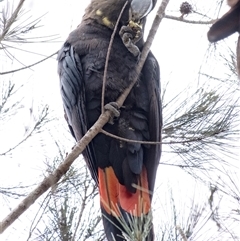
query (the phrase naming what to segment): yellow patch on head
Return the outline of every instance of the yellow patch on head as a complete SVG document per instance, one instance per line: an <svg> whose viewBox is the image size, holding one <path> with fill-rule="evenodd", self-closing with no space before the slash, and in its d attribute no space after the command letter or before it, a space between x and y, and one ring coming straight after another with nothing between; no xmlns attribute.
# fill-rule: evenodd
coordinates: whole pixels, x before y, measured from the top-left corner
<svg viewBox="0 0 240 241"><path fill-rule="evenodd" d="M96 15L101 16L103 15L103 12L99 9L96 11Z"/></svg>
<svg viewBox="0 0 240 241"><path fill-rule="evenodd" d="M110 28L114 28L114 24L107 18L109 17L104 17L104 12L103 14L102 10L99 9L95 12L97 16L101 17L101 20L104 25Z"/></svg>
<svg viewBox="0 0 240 241"><path fill-rule="evenodd" d="M102 20L104 25L106 25L108 27L113 28L114 26L114 25L107 17L103 17Z"/></svg>

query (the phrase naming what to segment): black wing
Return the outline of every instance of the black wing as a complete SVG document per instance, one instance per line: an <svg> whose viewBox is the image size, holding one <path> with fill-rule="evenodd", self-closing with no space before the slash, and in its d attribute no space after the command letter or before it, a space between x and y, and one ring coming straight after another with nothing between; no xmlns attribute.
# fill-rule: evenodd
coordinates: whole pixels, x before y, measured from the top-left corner
<svg viewBox="0 0 240 241"><path fill-rule="evenodd" d="M61 94L64 106L65 118L68 122L69 128L76 141L79 141L82 137L88 130L87 122L87 118L85 104L85 91L83 77L83 72L82 67L81 60L78 54L76 54L72 46L67 42L60 50L58 54L58 72L60 80L60 86ZM83 155L89 167L89 169L94 180L98 182L97 176L96 161L94 154L94 150L91 142L86 148L83 153Z"/></svg>
<svg viewBox="0 0 240 241"><path fill-rule="evenodd" d="M150 109L149 110L149 126L150 140L159 142L161 141L162 121L162 107L160 93L161 92L160 87L160 71L158 63L156 59L151 52L150 52L146 61L143 68L142 73L148 81L149 105ZM150 145L149 149L147 152L147 160L152 160L145 163L149 179L148 181L150 190L153 191L155 182L156 175L156 171L160 160L161 152L161 145Z"/></svg>

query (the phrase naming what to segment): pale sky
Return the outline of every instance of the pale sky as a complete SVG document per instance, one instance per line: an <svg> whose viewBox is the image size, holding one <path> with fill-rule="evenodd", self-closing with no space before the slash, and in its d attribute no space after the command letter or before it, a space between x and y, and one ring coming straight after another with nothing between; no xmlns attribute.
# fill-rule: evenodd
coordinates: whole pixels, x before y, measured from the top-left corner
<svg viewBox="0 0 240 241"><path fill-rule="evenodd" d="M52 141L51 136L61 139L66 138L66 151L70 150L74 142L67 133L67 127L64 123L63 114L58 82L57 69L57 61L53 58L29 70L22 71L10 76L18 84L26 83L25 90L18 95L24 95L21 109L13 120L0 129L0 153L9 149L14 142L21 138L32 119L29 109L33 107L34 113L38 112L39 105L48 103L50 111L57 121L50 125L51 131L48 135L48 131L44 134L46 138L40 142L36 136L29 145L35 145L33 151L28 146L16 151L12 156L0 157L1 166L0 173L0 185L7 186L22 184L22 185L33 184L41 181L42 177L46 175L46 166L44 162L47 156L54 157L57 150ZM199 82L197 74L200 66L204 64L209 44L206 36L209 26L190 25L168 19L164 19L151 49L160 63L162 87L170 80L166 97L166 101L170 99L188 86L194 89L199 88ZM35 31L32 36L41 36L58 35L58 38L51 43L25 44L18 47L38 53L32 54L19 51L12 52L26 65L33 63L57 51L61 46L68 35L80 22L85 8L90 1L76 0L44 0L38 1L26 0L25 7L27 11L26 16L30 16L34 19L45 15L41 21L42 27ZM170 188L174 190L180 208L186 208L191 205L189 201L194 195L197 199L210 196L208 187L195 182L193 178L178 168L167 166L160 166L157 179L156 192L154 199L156 210L154 217L155 221L163 215L169 216L169 196ZM28 227L30 226L31 212L27 211L22 216L20 221L17 221L0 236L0 241L17 240L26 240ZM0 208L0 219L4 218L19 202L19 200L5 200L0 198L0 204L5 205ZM181 16L178 10L182 0L171 0L168 9L167 15ZM23 66L15 62L8 61L5 65L1 63L0 72ZM206 9L208 15L213 16L214 11L210 11L209 0L202 0L199 8L202 13ZM217 65L214 63L206 69L210 69L214 73L225 72L225 69L217 69ZM168 160L176 156L166 154L168 147L163 147L164 151L161 160ZM227 40L233 47L237 39L236 34ZM202 233L197 241L207 241ZM154 12L148 20L148 28L154 16ZM228 7L224 6L220 13L220 17ZM217 228L213 222L210 226L213 230ZM231 209L226 203L226 212ZM63 136L61 134L61 128L65 128ZM6 4L4 0L0 5ZM215 3L211 3L213 8ZM196 18L196 14L192 18ZM30 209L34 211L34 207Z"/></svg>

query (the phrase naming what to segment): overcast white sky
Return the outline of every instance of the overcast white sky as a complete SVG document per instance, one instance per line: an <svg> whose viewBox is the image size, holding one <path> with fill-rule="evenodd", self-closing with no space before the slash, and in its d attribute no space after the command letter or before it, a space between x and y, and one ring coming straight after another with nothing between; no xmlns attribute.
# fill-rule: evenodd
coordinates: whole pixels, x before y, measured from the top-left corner
<svg viewBox="0 0 240 241"><path fill-rule="evenodd" d="M200 66L204 63L209 45L206 36L209 26L193 26L170 20L164 19L154 42L152 49L160 64L162 87L170 80L169 89L167 93L166 100L170 99L190 84L194 88L198 88L199 84L197 76ZM56 124L64 123L61 101L58 88L57 63L54 56L53 58L31 69L19 72L10 77L17 83L27 83L24 94L23 107L19 112L17 117L0 129L0 152L7 150L9 147L21 137L32 118L28 109L33 106L36 113L39 103L48 103L53 116L57 119ZM28 45L18 46L38 54L32 54L19 51L15 51L15 56L27 65L39 60L46 56L55 52L59 49L71 30L75 29L80 22L85 8L90 1L84 0L44 0L38 1L26 0L25 9L28 11L26 16L32 16L33 20L44 15L41 22L42 27L32 34L34 36L42 36L57 35L60 37L52 43L26 44ZM33 139L33 145L40 145L32 151L27 148L16 151L13 156L1 157L0 182L3 186L12 185L20 183L24 185L33 184L40 180L45 173L46 168L44 162L46 156L50 156L54 157L56 149L49 147L53 144L49 140L42 140L42 143L36 144L37 139ZM155 219L162 215L163 211L169 204L164 199L168 200L170 187L173 188L180 201L179 204L182 208L186 208L184 198L192 196L194 192L198 200L203 196L207 197L210 194L208 188L194 182L193 178L177 168L165 166L160 166L157 183L157 190L154 201L161 207L156 209ZM26 235L24 232L27 221L31 219L31 214L27 211L21 219L24 224L17 221L0 237L0 241L15 240L17 236L21 240L26 240ZM209 3L209 0L202 0L197 7L203 13L213 16L215 3ZM0 208L0 219L4 218L15 205L18 204L19 200L11 200L8 208L4 198L0 202L6 206ZM180 16L178 9L183 0L171 0L168 9L168 15ZM8 60L8 62L2 62L0 68L1 71L18 68L22 65ZM47 139L55 134L60 135L58 126L53 125L51 135L47 136ZM70 135L66 145L66 150L70 150L73 142ZM229 43L232 42L234 46L236 39L236 34L230 38ZM215 72L217 66L214 64L208 68ZM171 158L165 153L163 153L162 160ZM221 10L220 15L229 8L225 5ZM152 14L148 22L149 24L155 15ZM0 3L0 7L8 1L6 0ZM203 235L198 241L206 240ZM2 53L0 56L2 61L3 56ZM49 146L43 145L49 142ZM166 211L165 215L171 215ZM15 0L15 4L19 2ZM217 228L213 225L213 229Z"/></svg>

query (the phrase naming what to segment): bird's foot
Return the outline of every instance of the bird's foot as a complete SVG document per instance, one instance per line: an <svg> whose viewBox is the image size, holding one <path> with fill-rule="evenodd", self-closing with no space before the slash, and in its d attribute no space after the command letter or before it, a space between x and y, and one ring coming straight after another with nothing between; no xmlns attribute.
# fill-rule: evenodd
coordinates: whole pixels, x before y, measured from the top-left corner
<svg viewBox="0 0 240 241"><path fill-rule="evenodd" d="M114 124L114 119L118 118L120 116L120 112L119 107L117 103L118 102L111 102L107 104L104 107L105 110L109 110L111 112L111 116L109 120L110 125L111 124Z"/></svg>
<svg viewBox="0 0 240 241"><path fill-rule="evenodd" d="M122 39L123 43L126 47L134 56L135 57L139 57L140 55L140 51L136 44L141 37L142 39L142 32L138 28L134 27L132 27L128 25L129 26L122 26L119 32L119 34Z"/></svg>

